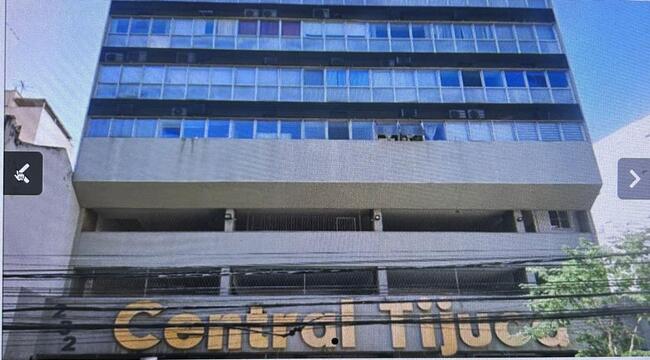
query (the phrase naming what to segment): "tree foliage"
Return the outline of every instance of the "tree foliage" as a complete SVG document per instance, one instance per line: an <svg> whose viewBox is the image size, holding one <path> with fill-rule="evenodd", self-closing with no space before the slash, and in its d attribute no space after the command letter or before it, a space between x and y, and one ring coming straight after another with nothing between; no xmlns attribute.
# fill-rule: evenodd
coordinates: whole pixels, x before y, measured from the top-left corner
<svg viewBox="0 0 650 360"><path fill-rule="evenodd" d="M534 269L538 274L539 283L525 285L532 295L545 297L532 301L531 305L534 312L554 312L571 310L576 311L634 305L650 306L650 228L639 232L625 234L617 243L614 249L608 249L583 240L577 248L565 249L568 260L564 261L560 266ZM529 329L530 334L537 338L552 334L561 326L567 326L577 344L579 356L603 356L650 355L650 352L640 351L639 347L644 341L639 334L640 325L649 321L649 313L627 316L602 316L578 320L563 319L541 321ZM560 294L563 297L552 297Z"/></svg>

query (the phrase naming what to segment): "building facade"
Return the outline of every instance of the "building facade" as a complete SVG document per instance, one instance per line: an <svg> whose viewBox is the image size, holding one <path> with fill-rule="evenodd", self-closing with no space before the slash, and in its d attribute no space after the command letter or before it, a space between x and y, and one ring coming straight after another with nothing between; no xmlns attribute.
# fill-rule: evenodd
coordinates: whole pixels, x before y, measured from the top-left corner
<svg viewBox="0 0 650 360"><path fill-rule="evenodd" d="M83 218L74 248L69 296L52 300L52 321L72 321L67 331L44 337L34 351L41 358L91 355L95 358L190 357L419 356L560 355L573 354L570 329L540 340L527 339L520 330L531 318L519 284L535 282L526 265L563 256L562 248L594 237L589 210L600 188L600 177L551 5L548 0L355 0L231 2L227 1L131 1L113 1L74 178Z"/></svg>

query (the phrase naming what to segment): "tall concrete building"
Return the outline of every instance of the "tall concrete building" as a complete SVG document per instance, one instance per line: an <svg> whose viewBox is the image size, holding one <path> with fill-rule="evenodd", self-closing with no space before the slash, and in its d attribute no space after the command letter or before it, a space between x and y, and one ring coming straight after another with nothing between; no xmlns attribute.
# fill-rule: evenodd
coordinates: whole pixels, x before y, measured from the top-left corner
<svg viewBox="0 0 650 360"><path fill-rule="evenodd" d="M570 329L536 341L520 333L530 311L519 284L536 281L526 266L563 256L563 246L576 246L581 238L594 239L589 211L602 183L549 0L426 0L154 1L113 1L73 182L84 213L71 264L74 270L67 297L51 300L56 307L50 321L71 321L69 330L43 336L34 351L41 358L71 357L126 358L218 357L568 355L575 352Z"/></svg>

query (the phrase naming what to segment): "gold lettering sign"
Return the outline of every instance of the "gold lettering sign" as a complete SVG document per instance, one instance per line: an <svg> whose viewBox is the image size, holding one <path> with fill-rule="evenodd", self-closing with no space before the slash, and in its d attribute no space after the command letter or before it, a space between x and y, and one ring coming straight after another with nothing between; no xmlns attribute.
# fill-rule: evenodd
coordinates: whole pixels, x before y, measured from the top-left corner
<svg viewBox="0 0 650 360"><path fill-rule="evenodd" d="M342 299L340 305L340 314L316 312L301 317L298 313L268 313L260 306L252 306L247 314L211 314L204 321L198 315L190 313L171 314L167 321L161 318L164 307L156 302L145 300L129 304L117 314L115 321L114 338L123 349L138 351L149 350L163 342L172 350L196 350L205 338L206 351L242 351L244 347L243 328L248 327L246 333L246 351L283 350L290 348L289 338L298 341L313 349L355 349L359 341L355 319L355 305L353 299ZM521 322L512 320L494 322L493 332L486 313L471 314L467 313L454 314L451 301L434 302L426 299L419 299L414 307L412 302L393 302L379 303L376 311L385 315L387 327L385 331L390 331L392 349L420 348L432 350L439 346L441 356L453 356L458 352L460 340L465 349L487 348L493 344L493 333L500 342L509 347L516 348L528 344L532 338L515 328ZM550 349L569 347L569 336L566 328L560 328L554 334L536 340L539 345ZM166 321L163 330L143 330L141 335L130 329L138 317L156 318L156 322ZM419 320L420 342L407 337L405 319L411 317ZM435 325L439 326L441 336L439 345L436 336ZM509 312L502 314L507 317L518 314ZM370 326L386 326L380 323ZM336 337L339 331L342 338Z"/></svg>

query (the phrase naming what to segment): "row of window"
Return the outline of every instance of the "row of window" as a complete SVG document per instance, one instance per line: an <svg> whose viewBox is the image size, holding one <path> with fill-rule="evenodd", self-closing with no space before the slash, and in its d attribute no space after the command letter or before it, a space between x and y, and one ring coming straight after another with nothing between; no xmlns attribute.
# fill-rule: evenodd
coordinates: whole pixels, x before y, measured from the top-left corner
<svg viewBox="0 0 650 360"><path fill-rule="evenodd" d="M225 19L137 18L112 18L106 39L106 46L119 46L166 48L202 48L264 50L355 51L402 52L448 52L561 53L561 48L552 24L491 24L399 22L372 22L310 21L265 19Z"/></svg>
<svg viewBox="0 0 650 360"><path fill-rule="evenodd" d="M399 6L458 6L481 7L507 7L530 8L551 8L550 0L181 0L188 2L238 3L291 4L335 5L353 5L382 6L386 5ZM179 1L177 0L152 0L155 1ZM133 2L139 0L129 0Z"/></svg>
<svg viewBox="0 0 650 360"><path fill-rule="evenodd" d="M570 141L585 141L586 139L581 123L574 122L496 121L383 121L361 120L348 121L344 120L294 119L281 120L269 119L156 119L94 118L89 120L86 133L86 137L167 138L211 138L234 139L278 139L297 140L302 139L357 140L375 140L382 139L398 141Z"/></svg>
<svg viewBox="0 0 650 360"><path fill-rule="evenodd" d="M241 100L245 101L366 102L411 102L436 103L443 102L460 103L464 102L519 103L576 103L566 71L520 70L444 70L424 69L412 70L323 68L224 67L139 66L102 65L99 70L98 82L94 97L101 98L183 99Z"/></svg>

